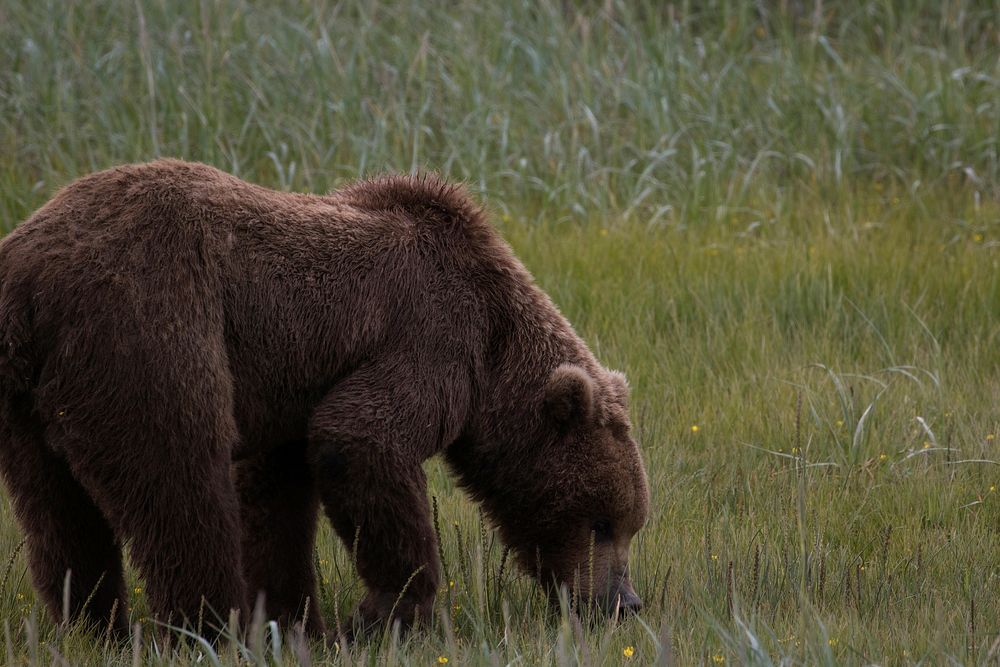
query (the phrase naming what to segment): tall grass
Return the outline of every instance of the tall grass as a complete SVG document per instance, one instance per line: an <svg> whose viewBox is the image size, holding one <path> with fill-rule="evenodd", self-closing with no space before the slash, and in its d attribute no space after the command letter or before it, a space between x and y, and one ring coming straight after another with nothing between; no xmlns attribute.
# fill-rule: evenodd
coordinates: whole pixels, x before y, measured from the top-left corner
<svg viewBox="0 0 1000 667"><path fill-rule="evenodd" d="M257 617L248 633L213 653L195 641L162 647L146 615L141 582L132 580L128 615L142 629L127 648L95 640L83 628L54 626L38 612L9 505L0 512L0 554L11 554L0 597L7 662L294 664L309 658L344 663L561 664L728 664L940 663L993 664L1000 652L1000 398L1000 22L993 2L645 2L275 2L228 2L17 2L0 5L0 224L9 229L72 177L120 162L172 155L201 160L277 188L323 192L366 173L429 168L466 181L487 203L516 251L606 364L627 371L653 494L653 516L633 547L634 580L646 603L642 614L619 624L595 623L549 607L535 585L506 562L496 536L435 461L428 464L446 574L433 627L402 638L390 632L342 650L305 645ZM316 553L322 611L331 627L362 595L350 557L324 524Z"/></svg>
<svg viewBox="0 0 1000 667"><path fill-rule="evenodd" d="M66 3L44 0L8 5L2 12L2 147L9 156L2 175L4 225L10 226L68 177L114 163L163 153L198 158L279 187L320 191L365 172L429 167L469 181L498 202L548 220L610 218L645 222L704 223L737 215L765 225L775 217L771 206L792 206L802 198L849 199L856 183L879 184L904 196L966 188L994 197L1000 168L996 6L989 2L836 3L815 14L735 0L700 3L507 3L327 2L253 4L236 0L197 3L135 2Z"/></svg>

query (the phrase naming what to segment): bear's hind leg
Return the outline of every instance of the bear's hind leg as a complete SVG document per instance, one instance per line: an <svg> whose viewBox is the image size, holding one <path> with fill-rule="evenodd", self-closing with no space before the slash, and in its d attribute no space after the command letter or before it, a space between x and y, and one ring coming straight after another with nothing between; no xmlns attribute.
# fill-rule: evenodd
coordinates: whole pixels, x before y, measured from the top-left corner
<svg viewBox="0 0 1000 667"><path fill-rule="evenodd" d="M304 620L306 634L317 639L326 632L317 604L313 555L319 500L314 480L305 460L305 442L292 442L239 461L236 465L236 482L240 500L244 572L251 606L259 592L264 592L268 618L275 618L285 627Z"/></svg>
<svg viewBox="0 0 1000 667"><path fill-rule="evenodd" d="M74 476L94 500L120 539L129 541L129 556L142 578L152 615L160 622L200 629L214 640L216 630L228 622L230 610L247 611L241 561L239 504L231 474L231 449L238 437L223 374L211 375L198 381L192 371L185 380L178 371L172 377L169 365L156 376L140 364L132 363L128 371L115 369L117 375L130 378L131 382L105 383L102 392L75 392L76 401L62 418L68 422L63 445Z"/></svg>
<svg viewBox="0 0 1000 667"><path fill-rule="evenodd" d="M63 620L66 578L69 571L69 619L81 618L93 625L97 631L110 630L119 640L127 635L127 613L120 545L107 521L72 474L66 462L49 448L44 441L41 426L32 415L26 398L4 399L0 419L0 467L18 520L25 532L30 571L37 591L52 618L58 622Z"/></svg>
<svg viewBox="0 0 1000 667"><path fill-rule="evenodd" d="M88 263L73 264L46 297L49 318L60 325L54 346L39 356L39 378L34 399L53 422L45 437L64 452L72 473L100 509L119 538L129 542L129 557L143 578L148 602L157 621L196 627L201 618L208 633L228 621L231 609L245 611L246 597L241 564L239 505L231 474L231 451L240 438L233 411L233 381L226 344L222 270L213 253L212 235L177 187L157 195L142 188L133 195L131 218L102 242L101 258L114 258L114 273L109 266L93 271Z"/></svg>
<svg viewBox="0 0 1000 667"><path fill-rule="evenodd" d="M171 436L150 444L138 457L117 462L129 474L108 476L109 469L87 469L87 465L74 465L77 475L108 513L118 533L130 541L129 555L144 581L148 601L154 617L161 622L197 630L214 642L216 631L228 622L230 610L239 610L241 623L246 620L245 591L242 574L238 501L230 473L229 452L203 434L201 438L187 437L202 457L193 457Z"/></svg>

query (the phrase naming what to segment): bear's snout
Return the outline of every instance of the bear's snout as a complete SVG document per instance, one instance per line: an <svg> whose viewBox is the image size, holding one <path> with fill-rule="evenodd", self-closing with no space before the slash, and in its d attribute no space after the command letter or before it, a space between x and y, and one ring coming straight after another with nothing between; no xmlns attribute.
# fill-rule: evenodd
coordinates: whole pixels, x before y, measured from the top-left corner
<svg viewBox="0 0 1000 667"><path fill-rule="evenodd" d="M642 606L642 601L635 591L628 579L623 579L619 585L617 591L614 591L610 597L607 612L611 615L634 613L640 612Z"/></svg>
<svg viewBox="0 0 1000 667"><path fill-rule="evenodd" d="M642 601L632 588L630 586L619 592L619 609L628 613L636 613L640 611L642 607Z"/></svg>

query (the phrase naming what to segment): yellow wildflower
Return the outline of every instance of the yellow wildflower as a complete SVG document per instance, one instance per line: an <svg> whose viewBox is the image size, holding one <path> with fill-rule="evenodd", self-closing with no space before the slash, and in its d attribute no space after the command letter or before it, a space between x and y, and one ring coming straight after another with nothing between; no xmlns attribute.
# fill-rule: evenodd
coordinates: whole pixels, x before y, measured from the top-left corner
<svg viewBox="0 0 1000 667"><path fill-rule="evenodd" d="M626 646L623 650L623 654L626 658L630 658L633 656L634 652L634 647L632 646Z"/></svg>
<svg viewBox="0 0 1000 667"><path fill-rule="evenodd" d="M717 664L721 664L725 662L725 657L721 654L716 654L712 656L712 660Z"/></svg>
<svg viewBox="0 0 1000 667"><path fill-rule="evenodd" d="M834 638L830 638L828 641L828 645L831 647L836 647L838 643L838 639Z"/></svg>
<svg viewBox="0 0 1000 667"><path fill-rule="evenodd" d="M695 424L690 427L691 432L694 433L698 433L700 429L700 427L696 424Z"/></svg>
<svg viewBox="0 0 1000 667"><path fill-rule="evenodd" d="M888 455L884 453L881 453L879 456L879 460L882 461L884 461L888 459Z"/></svg>
<svg viewBox="0 0 1000 667"><path fill-rule="evenodd" d="M449 660L447 657L442 655L443 656L438 656L437 660L438 664L445 664L449 662Z"/></svg>

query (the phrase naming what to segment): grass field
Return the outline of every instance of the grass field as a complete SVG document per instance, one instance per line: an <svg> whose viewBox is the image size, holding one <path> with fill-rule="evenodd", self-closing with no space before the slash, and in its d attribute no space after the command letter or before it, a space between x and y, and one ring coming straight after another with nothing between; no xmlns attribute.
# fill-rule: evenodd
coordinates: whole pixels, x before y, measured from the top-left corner
<svg viewBox="0 0 1000 667"><path fill-rule="evenodd" d="M0 4L0 225L8 230L73 177L117 163L168 155L201 160L271 187L321 192L370 172L431 169L464 181L487 203L505 237L606 365L626 370L633 388L633 417L647 464L653 499L651 519L633 547L633 579L646 604L641 615L614 626L547 610L540 590L524 575L501 571L501 546L437 461L427 464L439 513L448 587L439 593L440 621L417 635L377 637L338 652L309 646L312 659L348 664L751 664L996 664L1000 659L1000 127L1000 11L995 3L945 0L626 2L418 2L75 2L17 1ZM8 502L0 505L0 563L10 553L0 589L6 663L171 664L294 664L304 653L263 626L214 655L197 645L166 652L151 643L140 581L132 580L131 619L143 629L131 646L115 647L43 617L34 599ZM348 555L324 524L316 555L326 620L344 615L362 593Z"/></svg>

